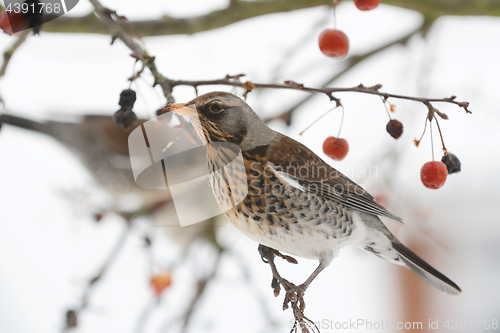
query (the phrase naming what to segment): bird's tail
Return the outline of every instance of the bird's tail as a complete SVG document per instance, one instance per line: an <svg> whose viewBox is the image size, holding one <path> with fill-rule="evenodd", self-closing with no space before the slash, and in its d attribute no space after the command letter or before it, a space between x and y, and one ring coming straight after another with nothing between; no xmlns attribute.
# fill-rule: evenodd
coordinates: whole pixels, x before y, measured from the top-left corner
<svg viewBox="0 0 500 333"><path fill-rule="evenodd" d="M47 134L47 124L42 123L24 118L15 116L10 114L2 113L4 114L0 114L0 124L7 124L21 128L30 130Z"/></svg>
<svg viewBox="0 0 500 333"><path fill-rule="evenodd" d="M392 242L393 247L398 253L400 258L406 265L410 269L429 285L444 293L454 295L458 295L461 293L461 289L452 281L434 268L397 240L393 239Z"/></svg>

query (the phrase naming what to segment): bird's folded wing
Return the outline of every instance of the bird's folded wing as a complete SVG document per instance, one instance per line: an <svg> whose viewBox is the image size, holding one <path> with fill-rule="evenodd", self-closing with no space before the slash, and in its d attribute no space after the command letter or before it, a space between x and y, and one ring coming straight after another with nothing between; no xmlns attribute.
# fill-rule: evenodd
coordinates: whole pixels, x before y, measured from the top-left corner
<svg viewBox="0 0 500 333"><path fill-rule="evenodd" d="M273 169L283 177L295 180L304 190L318 195L328 199L337 201L355 209L371 214L386 216L397 221L403 223L401 218L389 212L382 206L376 202L374 197L343 174L330 166L313 152L300 143L284 135L279 135L268 147L266 154L266 158L269 167Z"/></svg>

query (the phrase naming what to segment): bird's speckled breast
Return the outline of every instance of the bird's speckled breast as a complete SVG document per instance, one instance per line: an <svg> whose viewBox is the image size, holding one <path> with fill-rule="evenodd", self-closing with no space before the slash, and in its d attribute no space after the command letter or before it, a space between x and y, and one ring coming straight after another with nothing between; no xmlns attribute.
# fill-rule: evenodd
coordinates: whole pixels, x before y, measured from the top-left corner
<svg viewBox="0 0 500 333"><path fill-rule="evenodd" d="M350 209L342 204L327 200L322 197L295 188L284 182L271 169L266 167L266 162L258 151L243 152L244 169L239 167L226 169L226 179L222 179L219 173L213 174L212 186L220 207L229 208L229 198L220 193L231 193L231 189L236 190L236 196L240 195L247 188L248 192L241 202L226 210L226 215L235 226L253 240L269 247L305 258L316 259L324 255L320 252L328 252L335 255L341 247L345 246L355 227L352 220Z"/></svg>

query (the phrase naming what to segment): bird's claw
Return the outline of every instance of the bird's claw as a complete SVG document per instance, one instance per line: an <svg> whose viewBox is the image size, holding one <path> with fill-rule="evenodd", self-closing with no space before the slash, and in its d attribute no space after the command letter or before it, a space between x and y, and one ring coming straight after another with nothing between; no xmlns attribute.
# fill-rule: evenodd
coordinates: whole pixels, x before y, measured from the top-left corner
<svg viewBox="0 0 500 333"><path fill-rule="evenodd" d="M273 288L274 296L277 297L280 293L281 287L279 282L274 276L272 280L271 287Z"/></svg>
<svg viewBox="0 0 500 333"><path fill-rule="evenodd" d="M282 284L286 292L283 305L283 310L288 309L288 302L295 308L297 304L302 311L305 307L305 304L303 298L306 289L304 285L295 286L295 285L291 283L284 279L283 278Z"/></svg>
<svg viewBox="0 0 500 333"><path fill-rule="evenodd" d="M285 255L278 251L276 251L275 255L285 260L290 263L294 264L298 264L297 260L293 257L288 255Z"/></svg>
<svg viewBox="0 0 500 333"><path fill-rule="evenodd" d="M261 244L259 244L258 250L262 260L264 263L269 264L269 257L274 258L275 254L274 253L275 250L265 246Z"/></svg>
<svg viewBox="0 0 500 333"><path fill-rule="evenodd" d="M296 332L299 327L302 333L309 333L311 328L313 332L319 332L318 326L304 315L305 303L303 297L307 286L304 284L297 286L280 276L274 264L274 258L277 256L291 263L297 263L297 261L292 257L282 254L278 251L260 244L259 247L259 251L261 258L265 263L270 264L273 271L273 277L271 285L276 298L279 295L282 287L286 290L283 306L283 310L289 309L289 302L292 308L295 320L295 325L291 330Z"/></svg>

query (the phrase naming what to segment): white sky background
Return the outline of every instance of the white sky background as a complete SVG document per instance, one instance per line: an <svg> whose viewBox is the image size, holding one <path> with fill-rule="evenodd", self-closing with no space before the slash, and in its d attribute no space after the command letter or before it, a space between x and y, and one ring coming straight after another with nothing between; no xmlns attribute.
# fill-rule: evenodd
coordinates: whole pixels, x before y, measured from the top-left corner
<svg viewBox="0 0 500 333"><path fill-rule="evenodd" d="M471 103L472 116L455 106L435 104L451 118L440 122L447 146L462 160L462 173L450 176L444 187L436 192L423 187L418 176L421 165L431 159L429 132L417 150L411 140L421 135L426 109L421 104L391 100L398 106L394 117L405 124L403 136L395 142L385 131L387 116L378 97L355 94L339 94L346 109L342 136L348 140L351 150L343 162L335 162L322 155L323 138L337 134L341 114L335 110L301 137L297 133L332 106L325 96L317 96L294 115L291 129L276 121L273 126L306 144L331 164L374 192L387 192L391 210L406 219L412 230L398 230L398 237L421 237L436 256L431 263L462 287L464 292L459 298L432 294L436 302L436 316L472 320L500 318L499 257L500 217L498 187L500 101L498 97L500 19L484 17L443 17L434 24L427 39L413 38L406 47L395 46L359 64L334 84L340 86L384 84L383 92L443 98L454 95ZM0 332L57 332L62 326L64 310L73 305L86 282L99 267L122 229L122 221L112 216L97 224L60 193L89 188L90 177L71 154L51 139L4 125L0 133ZM291 79L314 87L343 67L343 62L323 57L317 46L317 34L331 23L331 9L320 7L256 18L200 34L144 38L148 51L155 56L160 71L171 78L194 79L222 78L227 74L247 73L256 83ZM118 109L119 92L127 87L133 63L129 50L119 41L110 47L110 36L54 34L42 32L41 36L31 37L19 48L0 83L0 92L8 110L40 119L56 114L111 113ZM307 293L307 315L315 320L328 319L336 321L363 318L375 321L395 321L403 319L397 308L394 271L400 269L358 250L346 249L318 278ZM146 256L139 237L131 237L115 266L92 296L90 308L81 318L77 332L132 332L141 309L151 297ZM192 331L254 332L262 329L261 308L241 281L235 261L227 260L223 274L209 291L193 322ZM351 3L342 3L338 9L338 27L349 35L352 56L376 48L413 30L422 21L418 13L382 5L375 11L359 13ZM130 19L156 18L163 15L180 17L200 15L225 6L228 1L142 1L139 9L136 1L102 1ZM270 310L285 332L292 314L280 310L283 295L274 300L270 287L270 269L260 261L255 244L230 227L221 234L247 261L258 289L267 301ZM248 102L261 116L276 113L300 98L299 92L268 91L250 93ZM159 88L151 89L152 77L147 75L133 87L139 93L135 109L140 117L149 117L164 101ZM184 302L176 292L166 293L145 332L160 332L170 312ZM279 265L283 275L301 283L316 266L316 262L300 259L300 266ZM193 89L179 86L173 94L179 102L194 98ZM358 177L359 166L377 166L379 177ZM70 14L83 15L91 9L84 0ZM188 271L174 274L174 286L181 287ZM0 33L0 49L6 49L14 39ZM387 152L398 153L395 163L379 159ZM436 131L434 135L436 159L441 157ZM217 89L213 87L202 87L200 93ZM412 218L418 214L427 218L423 221ZM330 22L314 27L326 17ZM278 74L273 70L281 63Z"/></svg>

